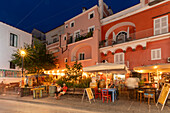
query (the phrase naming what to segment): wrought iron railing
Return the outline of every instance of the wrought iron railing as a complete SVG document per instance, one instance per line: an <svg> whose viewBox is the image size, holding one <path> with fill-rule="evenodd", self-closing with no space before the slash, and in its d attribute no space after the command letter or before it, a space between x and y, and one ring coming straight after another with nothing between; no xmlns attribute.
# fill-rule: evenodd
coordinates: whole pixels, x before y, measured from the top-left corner
<svg viewBox="0 0 170 113"><path fill-rule="evenodd" d="M125 42L116 41L116 35L114 38L110 39L103 40L99 42L99 46L100 48L114 45L127 42L140 39L147 38L152 36L156 36L164 34L169 33L169 31L167 32L160 33L154 34L154 29L153 28L149 29L148 29L133 33L130 33L128 38L127 36L125 40L123 41ZM169 29L168 30L170 29L170 23L168 26Z"/></svg>
<svg viewBox="0 0 170 113"><path fill-rule="evenodd" d="M80 41L88 38L93 37L93 32L87 32L89 33L82 34L74 38L70 38L67 40L67 44L71 44L71 43ZM74 41L74 39L75 39L75 40Z"/></svg>

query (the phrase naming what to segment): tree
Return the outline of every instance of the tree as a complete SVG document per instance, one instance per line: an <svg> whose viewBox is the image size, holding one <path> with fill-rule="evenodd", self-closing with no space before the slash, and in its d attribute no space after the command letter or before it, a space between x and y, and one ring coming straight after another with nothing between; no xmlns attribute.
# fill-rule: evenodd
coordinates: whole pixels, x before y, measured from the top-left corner
<svg viewBox="0 0 170 113"><path fill-rule="evenodd" d="M68 75L68 80L72 80L72 78L75 82L76 81L79 79L79 81L82 77L82 67L83 67L81 63L78 63L77 60L71 68L67 63L66 66L67 71L66 69L65 74L67 77Z"/></svg>
<svg viewBox="0 0 170 113"><path fill-rule="evenodd" d="M51 54L47 52L46 47L46 45L39 42L35 42L33 46L26 44L25 43L24 48L21 48L17 50L13 55L12 53L12 62L21 68L22 64L22 59L20 54L20 50L24 50L26 51L26 55L24 57L24 67L25 71L28 71L28 73L34 73L41 74L45 68L45 70L53 69L57 66L55 64L56 60L55 57Z"/></svg>

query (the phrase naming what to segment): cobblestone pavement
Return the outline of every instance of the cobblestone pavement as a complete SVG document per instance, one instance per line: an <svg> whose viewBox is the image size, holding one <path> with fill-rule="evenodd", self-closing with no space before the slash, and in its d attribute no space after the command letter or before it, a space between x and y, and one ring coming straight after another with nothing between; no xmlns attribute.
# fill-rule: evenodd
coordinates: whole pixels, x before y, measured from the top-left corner
<svg viewBox="0 0 170 113"><path fill-rule="evenodd" d="M153 102L151 102L151 105L147 105L149 104L142 102L141 104L139 101L133 100L127 100L126 98L122 97L120 97L120 99L115 101L114 103L112 102L106 103L106 100L103 104L102 101L100 99L96 99L95 102L92 101L91 105L87 99L84 99L83 103L82 101L81 103L82 97L83 96L73 95L66 95L62 96L60 100L57 100L53 97L47 97L39 99L33 99L32 96L22 97L17 96L19 95L0 95L0 100L7 100L21 102L32 104L36 104L44 106L44 105L61 107L66 108L80 110L85 111L89 111L89 113L94 112L120 113L170 113L170 106L169 101L166 105L163 110L163 111L160 110L162 106L163 105L158 105L158 107L157 108Z"/></svg>

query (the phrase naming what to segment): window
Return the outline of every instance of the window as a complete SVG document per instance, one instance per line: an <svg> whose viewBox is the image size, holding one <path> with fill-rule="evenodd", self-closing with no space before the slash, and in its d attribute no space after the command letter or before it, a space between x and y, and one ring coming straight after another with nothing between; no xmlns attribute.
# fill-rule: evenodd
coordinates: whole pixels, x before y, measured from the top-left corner
<svg viewBox="0 0 170 113"><path fill-rule="evenodd" d="M53 43L60 41L59 40L58 36L57 38L55 38L53 39Z"/></svg>
<svg viewBox="0 0 170 113"><path fill-rule="evenodd" d="M66 40L68 38L65 36L64 35L63 40Z"/></svg>
<svg viewBox="0 0 170 113"><path fill-rule="evenodd" d="M88 32L93 32L95 30L95 26L92 26L88 28Z"/></svg>
<svg viewBox="0 0 170 113"><path fill-rule="evenodd" d="M10 63L10 69L15 69L15 64L11 62Z"/></svg>
<svg viewBox="0 0 170 113"><path fill-rule="evenodd" d="M67 41L68 44L73 43L73 35L72 33Z"/></svg>
<svg viewBox="0 0 170 113"><path fill-rule="evenodd" d="M74 36L75 34L75 39L79 38L80 36L80 30L76 31L75 30Z"/></svg>
<svg viewBox="0 0 170 113"><path fill-rule="evenodd" d="M85 54L83 53L79 53L79 60L84 60L85 58Z"/></svg>
<svg viewBox="0 0 170 113"><path fill-rule="evenodd" d="M92 19L94 16L94 11L93 11L89 13L88 14L88 19Z"/></svg>
<svg viewBox="0 0 170 113"><path fill-rule="evenodd" d="M70 27L74 27L75 22L73 20L70 24Z"/></svg>
<svg viewBox="0 0 170 113"><path fill-rule="evenodd" d="M164 16L156 19L154 19L154 35L158 35L161 34L169 32L168 31L168 16Z"/></svg>
<svg viewBox="0 0 170 113"><path fill-rule="evenodd" d="M10 33L10 46L17 47L18 37L16 34Z"/></svg>
<svg viewBox="0 0 170 113"><path fill-rule="evenodd" d="M67 63L68 61L67 57L66 59L65 57L64 62Z"/></svg>
<svg viewBox="0 0 170 113"><path fill-rule="evenodd" d="M152 49L151 52L151 60L160 60L161 58L161 48L157 49Z"/></svg>
<svg viewBox="0 0 170 113"><path fill-rule="evenodd" d="M124 62L124 53L116 53L114 56L114 62L119 64L123 64Z"/></svg>
<svg viewBox="0 0 170 113"><path fill-rule="evenodd" d="M65 28L68 28L68 24L67 25L66 23Z"/></svg>
<svg viewBox="0 0 170 113"><path fill-rule="evenodd" d="M126 41L127 39L127 33L123 31L124 32L119 32L116 37L116 42L118 43L122 43Z"/></svg>

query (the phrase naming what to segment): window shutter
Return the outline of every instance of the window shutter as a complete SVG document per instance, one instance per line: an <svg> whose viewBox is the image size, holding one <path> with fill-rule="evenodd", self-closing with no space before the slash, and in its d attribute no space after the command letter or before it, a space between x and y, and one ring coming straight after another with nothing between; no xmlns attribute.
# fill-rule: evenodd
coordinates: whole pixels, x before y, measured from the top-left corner
<svg viewBox="0 0 170 113"><path fill-rule="evenodd" d="M10 36L10 46L13 46L13 37L11 33Z"/></svg>
<svg viewBox="0 0 170 113"><path fill-rule="evenodd" d="M120 54L119 59L119 60L122 64L123 60L123 54Z"/></svg>
<svg viewBox="0 0 170 113"><path fill-rule="evenodd" d="M161 19L161 33L165 33L168 32L168 20L167 16L162 18Z"/></svg>
<svg viewBox="0 0 170 113"><path fill-rule="evenodd" d="M14 47L17 47L17 37L18 39L17 35L14 35Z"/></svg>
<svg viewBox="0 0 170 113"><path fill-rule="evenodd" d="M152 54L152 59L155 59L155 51L153 49Z"/></svg>
<svg viewBox="0 0 170 113"><path fill-rule="evenodd" d="M160 19L156 19L154 22L154 34L156 35L160 34L160 27L161 27L160 23Z"/></svg>
<svg viewBox="0 0 170 113"><path fill-rule="evenodd" d="M115 62L118 62L118 55L116 55L115 58Z"/></svg>
<svg viewBox="0 0 170 113"><path fill-rule="evenodd" d="M157 58L160 59L161 57L161 51L160 50L161 49L157 50Z"/></svg>

